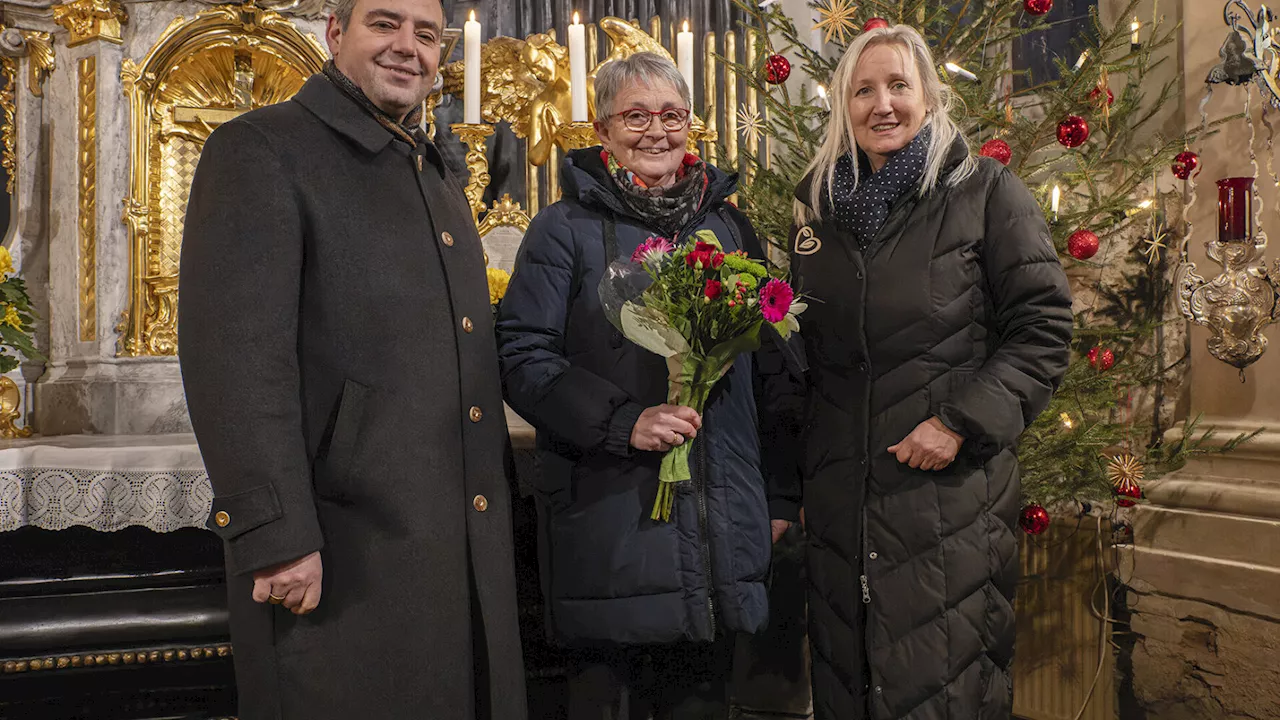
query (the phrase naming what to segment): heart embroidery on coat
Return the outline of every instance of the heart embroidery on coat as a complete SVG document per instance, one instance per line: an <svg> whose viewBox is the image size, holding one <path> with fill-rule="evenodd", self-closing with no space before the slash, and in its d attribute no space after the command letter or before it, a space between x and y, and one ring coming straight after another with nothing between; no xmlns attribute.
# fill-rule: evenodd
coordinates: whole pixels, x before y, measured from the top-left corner
<svg viewBox="0 0 1280 720"><path fill-rule="evenodd" d="M797 236L795 244L795 253L799 255L810 255L814 254L820 250L822 246L822 241L814 235L811 226L806 225L799 230Z"/></svg>

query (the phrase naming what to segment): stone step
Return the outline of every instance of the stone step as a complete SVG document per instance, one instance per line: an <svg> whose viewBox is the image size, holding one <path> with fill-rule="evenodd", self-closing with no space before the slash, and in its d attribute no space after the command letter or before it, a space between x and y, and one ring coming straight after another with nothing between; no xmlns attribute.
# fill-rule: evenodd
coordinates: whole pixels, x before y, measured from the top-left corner
<svg viewBox="0 0 1280 720"><path fill-rule="evenodd" d="M1144 548L1256 565L1280 570L1280 520L1241 516L1223 513L1168 508L1155 505L1143 505L1135 508L1133 517L1134 545Z"/></svg>

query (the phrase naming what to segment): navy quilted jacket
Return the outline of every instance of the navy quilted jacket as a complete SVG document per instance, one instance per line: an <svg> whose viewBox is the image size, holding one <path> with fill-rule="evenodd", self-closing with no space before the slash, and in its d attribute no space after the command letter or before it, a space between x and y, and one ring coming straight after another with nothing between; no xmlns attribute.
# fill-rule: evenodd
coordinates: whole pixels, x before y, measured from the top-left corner
<svg viewBox="0 0 1280 720"><path fill-rule="evenodd" d="M564 199L539 212L525 236L497 322L504 391L509 405L536 428L540 463L538 479L544 597L551 638L565 644L634 644L713 639L719 628L752 632L763 626L767 613L765 582L771 553L769 523L756 414L754 357L744 354L713 391L693 451L693 482L681 484L670 523L650 521L661 453L631 450L629 436L641 410L665 402L668 376L664 360L624 339L603 315L597 287L606 265L606 233L612 225L618 258L626 258L656 231L626 211L596 148L570 153L563 166ZM736 177L712 169L706 201L677 240L704 228L713 230L727 249L758 249L748 224L726 199L736 189Z"/></svg>

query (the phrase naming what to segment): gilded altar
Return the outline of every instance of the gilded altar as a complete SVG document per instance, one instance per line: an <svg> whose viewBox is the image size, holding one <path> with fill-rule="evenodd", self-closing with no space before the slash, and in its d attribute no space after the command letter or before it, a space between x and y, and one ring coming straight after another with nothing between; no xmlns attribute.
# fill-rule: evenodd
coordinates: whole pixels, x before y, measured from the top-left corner
<svg viewBox="0 0 1280 720"><path fill-rule="evenodd" d="M124 4L117 0L39 1L5 5L7 26L0 29L0 164L7 169L16 212L6 244L31 288L40 323L35 336L49 361L28 363L10 379L19 387L21 412L11 424L45 433L155 434L190 430L176 358L178 277L187 195L204 142L216 126L244 112L290 98L328 57L321 39L332 0L260 0L240 5L192 0ZM442 63L440 85L426 103L428 132L460 158L466 174L466 193L492 266L509 270L531 216L559 197L559 163L566 151L595 143L592 124L570 122L569 64L566 49L551 30L524 38L495 37L483 44L482 123L449 123L460 114L464 67L460 61ZM755 38L730 32L704 34L690 150L722 164L739 157L739 116L757 115L756 99L747 91L739 109L738 86L720 57L746 57L755 52ZM646 23L605 16L585 29L589 79L603 63L642 50L672 55L675 28L655 16ZM524 170L490 174L490 162L504 133L518 141L501 149ZM446 31L445 58L453 53L460 31ZM746 132L742 150L759 150L759 139Z"/></svg>

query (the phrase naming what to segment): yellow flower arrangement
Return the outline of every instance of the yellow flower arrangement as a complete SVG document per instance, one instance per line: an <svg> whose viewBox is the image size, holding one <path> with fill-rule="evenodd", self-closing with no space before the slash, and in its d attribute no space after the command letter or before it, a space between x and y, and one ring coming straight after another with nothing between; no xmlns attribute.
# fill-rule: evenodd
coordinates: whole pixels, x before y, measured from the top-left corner
<svg viewBox="0 0 1280 720"><path fill-rule="evenodd" d="M14 267L12 261L12 257L7 249L0 245L0 281L2 281L14 272Z"/></svg>
<svg viewBox="0 0 1280 720"><path fill-rule="evenodd" d="M23 324L16 307L12 305L5 305L4 317L0 322L17 330L23 330Z"/></svg>
<svg viewBox="0 0 1280 720"><path fill-rule="evenodd" d="M497 305L500 300L504 297L507 290L511 274L504 270L497 268L486 268L488 286L491 305Z"/></svg>

